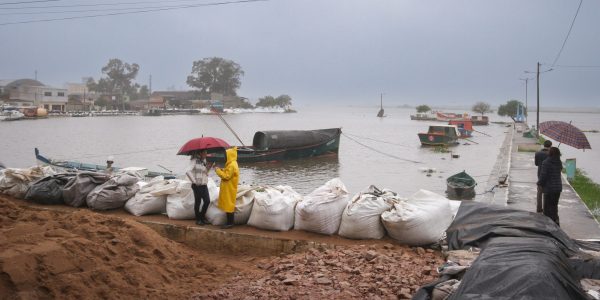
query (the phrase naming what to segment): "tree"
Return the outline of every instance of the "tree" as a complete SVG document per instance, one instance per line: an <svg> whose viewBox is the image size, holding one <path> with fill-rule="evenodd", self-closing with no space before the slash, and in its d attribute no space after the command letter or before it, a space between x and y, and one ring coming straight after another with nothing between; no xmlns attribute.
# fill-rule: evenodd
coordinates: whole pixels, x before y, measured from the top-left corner
<svg viewBox="0 0 600 300"><path fill-rule="evenodd" d="M202 94L203 97L209 97L211 93L219 93L228 96L236 96L237 94L236 90L241 86L240 78L245 74L240 66L240 65L232 61L217 57L211 57L196 61L193 62L192 70L191 74L187 77L187 84L192 87L198 88Z"/></svg>
<svg viewBox="0 0 600 300"><path fill-rule="evenodd" d="M431 108L427 105L420 105L416 107L416 109L418 113L422 113L426 112L431 111Z"/></svg>
<svg viewBox="0 0 600 300"><path fill-rule="evenodd" d="M122 102L125 95L129 96L133 96L137 91L136 85L132 84L132 82L138 74L139 69L139 65L135 63L131 64L127 63L115 58L116 59L110 59L108 63L102 69L102 73L107 77L99 79L97 83L92 77L88 80L87 85L89 90L106 95L114 96L114 95L118 96L117 101Z"/></svg>
<svg viewBox="0 0 600 300"><path fill-rule="evenodd" d="M275 98L272 96L267 96L260 98L256 105L256 107L274 107L289 108L292 104L292 98L288 95L283 94Z"/></svg>
<svg viewBox="0 0 600 300"><path fill-rule="evenodd" d="M490 104L483 102L478 102L472 107L472 111L478 113L479 113L483 116L484 114L492 111L490 105Z"/></svg>
<svg viewBox="0 0 600 300"><path fill-rule="evenodd" d="M514 121L517 115L518 109L518 107L523 105L523 103L517 100L509 100L511 101L507 101L507 103L500 106L499 105L498 111L498 115L502 116L506 116L510 117Z"/></svg>
<svg viewBox="0 0 600 300"><path fill-rule="evenodd" d="M274 97L269 95L270 96L267 96L260 98L259 99L255 106L258 107L271 107L275 106L275 99Z"/></svg>

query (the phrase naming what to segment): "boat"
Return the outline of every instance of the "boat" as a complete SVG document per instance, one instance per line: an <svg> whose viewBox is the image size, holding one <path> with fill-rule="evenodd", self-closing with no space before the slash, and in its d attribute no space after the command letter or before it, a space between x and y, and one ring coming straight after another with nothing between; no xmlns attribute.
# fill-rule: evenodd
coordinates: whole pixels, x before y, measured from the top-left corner
<svg viewBox="0 0 600 300"><path fill-rule="evenodd" d="M341 128L333 128L329 129L307 130L259 131L255 133L252 146L238 146L238 163L244 163L269 162L299 159L327 155L337 155L339 147ZM207 160L213 162L225 162L225 153L221 151L207 154Z"/></svg>
<svg viewBox="0 0 600 300"><path fill-rule="evenodd" d="M447 122L451 120L457 120L469 118L467 113L462 114L452 113L436 112L436 118L438 121L442 121Z"/></svg>
<svg viewBox="0 0 600 300"><path fill-rule="evenodd" d="M449 199L458 200L468 200L473 199L475 195L475 191L476 181L469 175L464 171L463 171L447 178L447 188L446 192Z"/></svg>
<svg viewBox="0 0 600 300"><path fill-rule="evenodd" d="M460 135L456 125L430 125L427 133L419 133L418 135L422 145L426 146L449 145L458 143L458 139Z"/></svg>
<svg viewBox="0 0 600 300"><path fill-rule="evenodd" d="M45 166L51 166L56 169L62 171L83 171L102 172L106 170L106 166L94 164L78 162L74 161L58 160L51 159L41 155L38 149L39 148L35 148L35 153L36 159L40 165ZM153 178L158 176L162 176L166 179L173 179L177 177L171 172L168 173L164 172L150 171L144 168L140 168L134 167L125 168L113 167L113 171L132 171L137 173L147 178Z"/></svg>
<svg viewBox="0 0 600 300"><path fill-rule="evenodd" d="M142 116L160 116L162 115L161 110L157 109L149 109L142 112Z"/></svg>
<svg viewBox="0 0 600 300"><path fill-rule="evenodd" d="M458 130L460 134L459 138L467 138L472 137L473 128L472 126L472 122L473 121L464 119L462 120L453 120L449 121L449 125L456 125Z"/></svg>
<svg viewBox="0 0 600 300"><path fill-rule="evenodd" d="M418 113L414 115L412 115L410 116L411 120L420 120L433 121L437 120L436 115L432 113Z"/></svg>
<svg viewBox="0 0 600 300"><path fill-rule="evenodd" d="M24 118L24 114L17 110L5 110L7 111L3 111L0 115L0 120L5 121L12 121L19 120Z"/></svg>
<svg viewBox="0 0 600 300"><path fill-rule="evenodd" d="M377 115L377 117L384 117L384 110L382 104L382 95L384 94L381 94L380 101L380 109Z"/></svg>
<svg viewBox="0 0 600 300"><path fill-rule="evenodd" d="M488 116L471 116L471 120L473 123L473 125L489 125L489 120Z"/></svg>

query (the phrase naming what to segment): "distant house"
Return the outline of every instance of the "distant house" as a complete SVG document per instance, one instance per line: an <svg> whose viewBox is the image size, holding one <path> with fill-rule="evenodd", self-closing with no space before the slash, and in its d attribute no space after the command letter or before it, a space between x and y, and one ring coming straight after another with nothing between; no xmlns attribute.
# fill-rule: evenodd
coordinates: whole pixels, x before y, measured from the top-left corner
<svg viewBox="0 0 600 300"><path fill-rule="evenodd" d="M0 80L0 93L8 95L8 99L3 102L16 106L32 106L43 107L50 111L65 111L68 98L66 89L47 86L37 80L29 79L21 79L17 80Z"/></svg>

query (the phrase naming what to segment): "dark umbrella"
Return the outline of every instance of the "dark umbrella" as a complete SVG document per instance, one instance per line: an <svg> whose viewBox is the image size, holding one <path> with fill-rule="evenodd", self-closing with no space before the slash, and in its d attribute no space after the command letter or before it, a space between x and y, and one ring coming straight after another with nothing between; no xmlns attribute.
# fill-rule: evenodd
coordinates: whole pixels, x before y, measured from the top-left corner
<svg viewBox="0 0 600 300"><path fill-rule="evenodd" d="M195 151L206 150L222 150L231 146L226 142L221 139L213 137L203 137L190 140L183 145L177 154L178 155L191 155L191 153Z"/></svg>
<svg viewBox="0 0 600 300"><path fill-rule="evenodd" d="M540 133L545 135L550 138L561 143L566 144L573 147L577 149L592 149L587 138L581 130L569 123L564 122L560 121L547 121L540 123L539 127Z"/></svg>

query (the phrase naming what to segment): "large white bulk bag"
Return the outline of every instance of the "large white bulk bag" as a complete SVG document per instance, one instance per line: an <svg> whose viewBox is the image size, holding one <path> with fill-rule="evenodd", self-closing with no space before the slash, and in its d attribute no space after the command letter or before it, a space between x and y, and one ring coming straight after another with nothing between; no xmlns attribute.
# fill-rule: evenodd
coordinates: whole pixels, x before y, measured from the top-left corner
<svg viewBox="0 0 600 300"><path fill-rule="evenodd" d="M143 182L137 182L141 187L134 197L128 200L124 207L126 211L136 216L142 216L142 215L166 213L166 208L167 194L153 195L154 190L164 189L164 187L169 185L173 186L177 186L177 183L164 180L164 176L157 176L147 183Z"/></svg>
<svg viewBox="0 0 600 300"><path fill-rule="evenodd" d="M167 196L166 209L167 214L170 219L195 219L194 206L194 195L193 191L191 187L191 182L184 180L179 180L175 179L171 181L177 182L177 186L174 193Z"/></svg>
<svg viewBox="0 0 600 300"><path fill-rule="evenodd" d="M253 204L254 202L255 188L248 185L240 185L236 195L236 199L234 219L234 223L238 225L242 225L247 223L251 213ZM206 215L207 220L213 225L217 225L218 226L226 224L226 213L218 208L218 194L214 199L211 193L211 202L207 210ZM211 189L209 185L209 194Z"/></svg>
<svg viewBox="0 0 600 300"><path fill-rule="evenodd" d="M394 239L405 245L416 246L426 245L434 243L440 240L452 221L453 215L448 199L442 196L432 192L424 190L419 190L405 201L401 201L393 206L391 211L384 212L381 216L384 225L389 235Z"/></svg>
<svg viewBox="0 0 600 300"><path fill-rule="evenodd" d="M288 186L278 186L274 188L269 187L262 189L256 191L254 203L250 217L248 221L248 225L262 229L280 231L286 231L292 229L294 225L295 207L298 202L302 200L302 196L298 193Z"/></svg>
<svg viewBox="0 0 600 300"><path fill-rule="evenodd" d="M329 235L335 234L339 228L342 214L349 201L348 192L345 186L339 178L334 178L312 192L304 198L305 199L296 205L294 229L298 230L302 230Z"/></svg>
<svg viewBox="0 0 600 300"><path fill-rule="evenodd" d="M388 190L380 190L372 185L366 189L353 197L344 210L338 234L344 237L354 239L381 239L385 234L385 230L381 221L381 214L386 211L390 210L399 199L396 193Z"/></svg>

